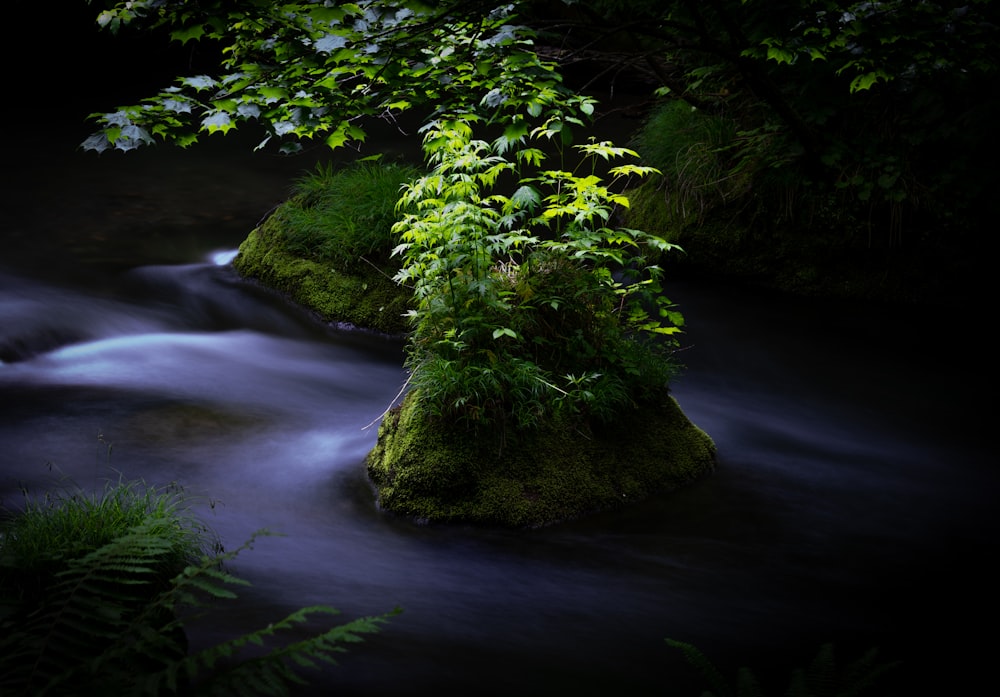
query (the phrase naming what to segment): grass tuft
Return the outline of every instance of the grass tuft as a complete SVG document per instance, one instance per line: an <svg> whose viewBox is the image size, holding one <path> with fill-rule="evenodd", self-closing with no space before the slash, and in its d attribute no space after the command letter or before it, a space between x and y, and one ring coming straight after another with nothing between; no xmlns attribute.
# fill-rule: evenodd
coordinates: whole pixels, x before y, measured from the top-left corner
<svg viewBox="0 0 1000 697"><path fill-rule="evenodd" d="M140 526L167 543L168 551L162 558L160 572L164 581L209 551L216 542L213 535L190 511L182 490L178 486L154 487L141 482L120 480L108 483L99 492L87 492L77 486L33 497L27 490L20 510L3 510L5 520L0 527L0 593L5 599L14 597L17 603L33 604L43 596L59 571L65 568L70 561L80 559L117 539L130 530Z"/></svg>
<svg viewBox="0 0 1000 697"><path fill-rule="evenodd" d="M329 264L341 271L350 271L364 259L376 265L386 262L394 245L391 228L398 218L395 207L402 185L418 175L418 170L407 165L363 162L339 169L322 163L296 180L293 187L293 199L298 200L299 206L287 206L283 213L287 251L307 259Z"/></svg>

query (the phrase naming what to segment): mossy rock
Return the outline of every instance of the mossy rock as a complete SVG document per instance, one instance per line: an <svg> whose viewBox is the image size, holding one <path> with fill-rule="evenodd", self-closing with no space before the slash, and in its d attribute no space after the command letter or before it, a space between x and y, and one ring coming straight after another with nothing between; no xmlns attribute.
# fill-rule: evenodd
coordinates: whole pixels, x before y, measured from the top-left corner
<svg viewBox="0 0 1000 697"><path fill-rule="evenodd" d="M675 400L666 394L660 402L639 407L613 425L590 429L579 423L565 422L513 437L481 436L431 418L421 409L418 394L413 392L382 420L376 445L367 458L367 472L376 489L382 510L422 522L461 523L520 528L541 527L600 511L610 510L683 486L713 471L716 448L711 438L688 419Z"/></svg>
<svg viewBox="0 0 1000 697"><path fill-rule="evenodd" d="M281 293L296 303L314 312L327 322L345 323L389 334L402 334L409 328L404 314L409 310L410 292L390 279L396 268L361 264L349 271L334 268L331 264L314 261L289 252L283 245L282 216L274 215L250 233L240 246L232 265L239 273Z"/></svg>

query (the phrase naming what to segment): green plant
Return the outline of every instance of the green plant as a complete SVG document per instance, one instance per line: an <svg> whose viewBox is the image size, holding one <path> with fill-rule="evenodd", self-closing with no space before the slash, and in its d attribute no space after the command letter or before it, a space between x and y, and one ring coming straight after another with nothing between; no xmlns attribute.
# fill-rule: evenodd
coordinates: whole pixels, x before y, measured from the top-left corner
<svg viewBox="0 0 1000 697"><path fill-rule="evenodd" d="M622 193L629 180L653 173L651 168L616 162L637 153L594 138L573 146L573 130L594 114L596 102L564 85L557 65L539 56L533 29L514 23L516 5L436 5L417 1L341 3L298 2L233 4L209 0L195 7L179 0L114 2L97 20L112 31L133 23L165 28L179 41L209 39L221 43L220 74L187 77L141 104L94 117L102 129L83 144L87 150L131 149L160 138L188 146L202 133L226 133L250 121L267 131L267 139L286 140L284 150L300 150L304 139L323 138L331 148L365 140L364 118L379 117L390 121L418 105L424 109L423 149L432 171L409 182L399 200L396 250L404 266L395 279L414 291L412 349L407 363L429 412L475 425L529 426L560 409L604 418L635 402L636 386L628 384L615 353L621 338L654 334L668 350L682 319L660 292L660 271L646 256L674 249L662 239L615 223L629 201ZM327 166L298 184L305 205L285 212L291 252L352 265L381 247L369 235L381 226L360 221L361 210L330 218L318 203L331 192L345 192L337 210L361 199ZM552 324L541 303L554 310L581 307L574 323ZM548 277L548 297L535 293L535 271ZM659 360L669 355L667 350L647 354ZM552 261L559 256L570 262L562 268Z"/></svg>
<svg viewBox="0 0 1000 697"><path fill-rule="evenodd" d="M4 572L0 584L0 591L6 599L14 598L18 603L32 604L44 596L55 574L71 561L81 558L112 542L129 529L140 526L163 541L164 549L157 557L157 583L162 584L189 563L195 561L217 543L212 534L190 511L182 490L174 485L160 488L147 485L140 481L127 481L119 477L118 481L108 481L101 491L88 492L74 485L33 498L25 490L23 506L3 524L0 542L0 568Z"/></svg>
<svg viewBox="0 0 1000 697"><path fill-rule="evenodd" d="M722 113L705 112L678 99L671 99L661 103L651 114L633 137L633 142L646 163L658 169L661 174L644 183L643 188L655 187L657 196L662 197L666 219L659 222L656 228L679 232L692 225L699 225L714 213L726 207L745 208L751 197L760 195L760 176L787 156L787 148L771 127L761 126L750 130Z"/></svg>
<svg viewBox="0 0 1000 697"><path fill-rule="evenodd" d="M285 206L282 211L282 226L288 250L296 255L322 263L328 263L339 270L348 271L363 263L378 265L387 262L394 244L391 229L397 218L395 207L401 186L419 175L419 170L405 164L364 161L337 169L330 164L321 164L295 181L292 193L296 205Z"/></svg>
<svg viewBox="0 0 1000 697"><path fill-rule="evenodd" d="M397 280L414 288L413 332L408 360L414 386L428 413L476 426L531 428L561 410L608 418L635 402L635 390L621 381L633 374L622 369L622 345L644 335L659 336L661 350L646 353L652 361L664 361L683 320L660 291L660 268L646 261L647 252L663 253L675 246L638 230L611 226L617 209L628 206L628 198L617 192L629 178L650 174L650 168L612 162L636 153L604 141L564 147L571 125L579 122L566 103L560 103L532 130L520 115L509 119L504 134L492 142L474 138L475 114L459 114L426 125L423 147L433 170L405 187L399 205L410 209L393 228L402 240L395 251L404 258ZM574 156L574 169L548 168L545 146L554 146L560 162Z"/></svg>
<svg viewBox="0 0 1000 697"><path fill-rule="evenodd" d="M880 683L885 674L898 666L898 662L879 662L877 649L871 649L861 657L842 667L836 663L833 644L823 644L807 667L793 670L786 689L781 693L786 697L855 697L866 694ZM708 684L708 689L702 693L703 697L762 697L766 694L757 676L751 669L743 667L738 670L735 681L730 683L713 663L697 648L689 643L667 638L667 644L681 652L688 663L697 669Z"/></svg>
<svg viewBox="0 0 1000 697"><path fill-rule="evenodd" d="M707 114L680 100L669 100L660 105L646 120L634 137L635 147L642 153L644 161L660 170L662 177L662 185L672 199L672 207L680 221L697 218L709 200L726 178L726 167L721 153L732 141L735 135L735 124L720 116Z"/></svg>
<svg viewBox="0 0 1000 697"><path fill-rule="evenodd" d="M336 663L334 656L364 634L374 632L392 614L355 620L284 644L273 644L283 634L301 627L317 616L338 614L331 606L306 607L262 628L189 655L184 627L193 611L205 612L219 601L237 597L230 587L250 585L227 571L224 566L267 531L260 531L240 548L224 554L216 544L211 552L201 546L207 530L182 510L175 492L164 493L135 482L119 482L100 496L43 497L42 503L31 502L4 524L0 538L0 559L3 565L3 612L0 616L0 690L5 695L247 695L289 695L291 686L305 682L296 669ZM247 648L266 647L248 655Z"/></svg>

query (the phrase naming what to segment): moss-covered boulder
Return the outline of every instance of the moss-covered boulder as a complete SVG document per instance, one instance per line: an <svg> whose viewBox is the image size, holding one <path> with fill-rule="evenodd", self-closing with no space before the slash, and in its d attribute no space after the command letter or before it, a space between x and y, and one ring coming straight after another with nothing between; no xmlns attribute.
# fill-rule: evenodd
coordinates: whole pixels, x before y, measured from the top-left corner
<svg viewBox="0 0 1000 697"><path fill-rule="evenodd" d="M232 265L239 273L285 295L294 302L318 314L324 321L350 324L363 328L391 334L403 333L408 328L404 314L409 310L410 293L391 280L392 268L385 266L346 272L326 263L303 258L284 249L280 239L282 222L279 216L273 216L259 227L252 231L240 246Z"/></svg>
<svg viewBox="0 0 1000 697"><path fill-rule="evenodd" d="M367 469L383 510L423 522L455 522L511 527L540 527L599 511L613 509L686 484L714 470L715 446L710 437L688 419L674 399L667 394L658 404L645 405L611 425L589 428L577 422L561 422L512 437L486 436L457 428L430 417L421 409L418 394L413 392L382 420L376 445L367 458Z"/></svg>
<svg viewBox="0 0 1000 697"><path fill-rule="evenodd" d="M267 220L251 232L241 245L232 265L239 273L283 294L296 303L314 312L327 322L345 323L390 334L404 333L409 328L404 316L410 308L411 293L391 279L399 269L399 261L391 253L397 242L392 233L392 226L397 221L396 203L401 186L417 174L414 168L399 164L362 163L342 168L320 167L297 180L290 198L282 203Z"/></svg>

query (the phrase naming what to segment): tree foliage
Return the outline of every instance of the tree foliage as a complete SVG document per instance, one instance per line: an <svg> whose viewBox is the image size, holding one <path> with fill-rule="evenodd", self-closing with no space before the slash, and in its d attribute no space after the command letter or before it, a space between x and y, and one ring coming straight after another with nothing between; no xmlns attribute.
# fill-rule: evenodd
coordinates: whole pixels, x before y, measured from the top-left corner
<svg viewBox="0 0 1000 697"><path fill-rule="evenodd" d="M596 138L574 146L574 135L594 113L595 101L565 86L558 67L534 49L532 30L515 23L512 4L498 8L474 2L431 4L409 1L246 3L154 1L119 3L99 20L114 31L139 19L171 27L174 39L222 41L222 75L187 77L141 104L97 117L104 128L85 143L87 148L128 150L160 137L187 146L201 133L224 133L252 121L267 132L259 147L277 138L291 152L305 139L323 139L332 149L365 138L365 118L393 119L413 108L425 119L423 147L431 171L405 188L400 199L399 254L404 264L396 280L413 288L416 300L409 365L429 413L481 427L533 427L566 406L575 413L608 419L652 391L665 390L670 371L669 351L683 318L659 292L659 270L647 256L673 247L652 236L616 225L616 212L629 203L621 191L626 180L650 173L651 169L612 161L637 154ZM660 341L634 348L639 335L655 335Z"/></svg>
<svg viewBox="0 0 1000 697"><path fill-rule="evenodd" d="M103 129L85 142L85 148L127 150L161 139L189 146L202 134L225 133L250 121L265 130L259 148L272 140L283 141L286 152L300 148L302 139L322 139L333 148L365 139L365 119L379 118L391 121L412 108L466 110L516 103L534 115L554 100L568 98L553 64L543 62L531 48L531 38L512 23L511 5L498 8L473 0L439 3L373 0L350 3L311 1L290 2L210 0L195 3L184 0L138 0L119 3L99 15L98 23L115 32L131 24L167 28L174 40L211 42L221 54L219 74L186 76L139 104L96 116Z"/></svg>
<svg viewBox="0 0 1000 697"><path fill-rule="evenodd" d="M539 16L537 25L556 37L566 37L555 56L607 81L624 73L639 74L664 98L683 101L703 114L730 120L737 128L730 155L735 169L753 159L761 180L779 172L789 189L808 189L813 200L837 191L850 194L854 201L838 199L837 205L849 206L890 232L889 242L900 244L904 214L909 225L933 234L952 221L958 223L949 232L960 233L978 213L980 222L994 207L988 188L992 158L997 157L997 139L992 125L1000 114L1000 102L991 86L997 80L1000 19L996 4L985 0L838 2L831 0L774 0L646 1L595 0L588 2L569 1L557 16Z"/></svg>
<svg viewBox="0 0 1000 697"><path fill-rule="evenodd" d="M475 0L435 3L371 0L355 3L307 2L141 0L120 3L100 14L100 23L113 31L139 21L168 28L175 40L213 43L222 55L221 74L189 76L142 103L97 116L103 130L88 141L86 147L128 149L161 138L189 145L199 134L225 132L251 121L264 129L262 144L281 139L286 149L300 148L299 138L320 138L335 146L365 139L365 118L393 119L407 109L474 111L510 104L535 117L555 101L571 97L559 75L581 65L580 91L622 75L643 75L661 96L683 100L702 112L730 116L751 144L770 143L761 168L776 166L821 189L848 191L863 205L899 214L921 210L934 213L939 222L975 205L987 205L987 160L997 153L993 124L1000 110L994 91L1000 23L996 4L985 0L838 2L831 0L715 0L710 1L524 0L500 8Z"/></svg>

